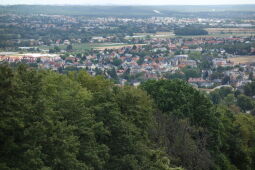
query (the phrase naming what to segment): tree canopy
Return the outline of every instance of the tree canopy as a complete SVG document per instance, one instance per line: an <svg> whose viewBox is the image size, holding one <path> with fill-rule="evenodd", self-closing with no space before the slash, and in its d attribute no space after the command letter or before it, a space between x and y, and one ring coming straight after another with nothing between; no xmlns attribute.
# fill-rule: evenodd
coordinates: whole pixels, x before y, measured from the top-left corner
<svg viewBox="0 0 255 170"><path fill-rule="evenodd" d="M130 87L120 88L113 85L110 81L106 80L99 76L93 77L82 71L78 72L71 72L67 75L64 75L50 71L38 71L22 65L17 68L11 68L8 66L0 66L0 99L1 116L0 123L0 146L1 150L0 159L0 169L59 169L63 170L94 169L163 169L167 170L174 166L170 164L170 158L159 147L155 147L149 136L149 131L155 124L155 120L153 116L152 100L144 91Z"/></svg>
<svg viewBox="0 0 255 170"><path fill-rule="evenodd" d="M135 170L179 170L183 169L196 170L220 169L225 170L254 169L255 161L255 130L255 117L249 114L240 113L243 111L253 111L253 99L245 94L235 92L227 88L217 90L209 96L201 92L182 80L149 80L137 88L129 86L118 87L111 80L107 80L100 76L92 76L84 71L71 71L66 74L62 74L45 70L36 70L23 65L12 68L7 65L0 65L0 169L15 170L39 169L60 170L100 170L104 169Z"/></svg>

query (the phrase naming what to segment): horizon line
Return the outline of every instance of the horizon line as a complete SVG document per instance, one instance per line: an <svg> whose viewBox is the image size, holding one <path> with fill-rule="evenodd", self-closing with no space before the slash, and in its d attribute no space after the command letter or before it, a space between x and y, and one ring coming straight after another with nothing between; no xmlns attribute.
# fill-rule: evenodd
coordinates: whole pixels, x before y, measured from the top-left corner
<svg viewBox="0 0 255 170"><path fill-rule="evenodd" d="M160 5L149 4L145 5L141 4L113 4L109 3L103 4L57 4L51 4L37 3L31 4L27 3L7 4L0 4L0 6L6 6L23 5L34 5L57 6L167 6L165 5L170 6L232 6L249 5L255 5L255 1L254 3L240 4L184 4L158 4Z"/></svg>

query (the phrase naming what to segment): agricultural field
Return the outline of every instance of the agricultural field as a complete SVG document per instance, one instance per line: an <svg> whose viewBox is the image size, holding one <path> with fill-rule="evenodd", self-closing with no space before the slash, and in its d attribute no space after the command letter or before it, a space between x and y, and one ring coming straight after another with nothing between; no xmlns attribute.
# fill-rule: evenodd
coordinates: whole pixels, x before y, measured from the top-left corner
<svg viewBox="0 0 255 170"><path fill-rule="evenodd" d="M73 51L76 52L81 52L87 50L93 49L97 50L114 49L118 49L124 47L129 47L135 45L133 44L116 43L80 43L82 44L74 43L76 44L72 44ZM54 48L54 46L40 46L37 48L44 50L48 50L52 48ZM61 50L65 50L67 47L67 45L60 45L58 46ZM147 44L145 44L134 44L138 46L145 45Z"/></svg>
<svg viewBox="0 0 255 170"><path fill-rule="evenodd" d="M134 35L132 36L126 36L125 39L139 38L143 39L152 38L170 38L175 36L176 35L172 32L156 32L155 34L151 33L134 33Z"/></svg>
<svg viewBox="0 0 255 170"><path fill-rule="evenodd" d="M208 28L204 30L208 31L209 34L253 34L251 33L255 34L255 28Z"/></svg>
<svg viewBox="0 0 255 170"><path fill-rule="evenodd" d="M205 30L207 30L209 34L207 35L185 35L179 36L181 35L176 35L172 32L162 32L154 34L150 33L134 33L134 35L132 36L126 36L125 39L129 39L136 38L144 39L161 38L172 38L179 37L190 38L194 38L217 37L223 37L240 36L248 36L255 35L255 29L248 29L244 28L240 29L239 28L235 28L228 30L224 28L209 28ZM213 30L214 29L216 30Z"/></svg>
<svg viewBox="0 0 255 170"><path fill-rule="evenodd" d="M81 51L88 50L93 48L93 44L85 43L80 43L82 44L77 43L73 43L75 44L72 44L72 47L74 51ZM54 48L54 46L50 46L42 45L43 46L38 46L38 48L44 50L48 50ZM61 50L65 50L67 47L67 45L66 45L60 44L62 45L58 45L58 46Z"/></svg>
<svg viewBox="0 0 255 170"><path fill-rule="evenodd" d="M254 33L231 33L219 34L221 33L216 34L200 35L194 35L180 36L176 36L176 37L191 38L199 38L214 37L220 37L224 38L236 36L234 37L244 37L248 36L255 35L255 31Z"/></svg>
<svg viewBox="0 0 255 170"><path fill-rule="evenodd" d="M93 45L93 49L99 50L112 49L118 49L124 47L132 47L133 45L140 46L147 45L145 44L131 44L115 43L97 43L99 44L95 44Z"/></svg>
<svg viewBox="0 0 255 170"><path fill-rule="evenodd" d="M244 64L255 63L255 56L238 56L240 57L229 58L228 60L234 63L235 64Z"/></svg>

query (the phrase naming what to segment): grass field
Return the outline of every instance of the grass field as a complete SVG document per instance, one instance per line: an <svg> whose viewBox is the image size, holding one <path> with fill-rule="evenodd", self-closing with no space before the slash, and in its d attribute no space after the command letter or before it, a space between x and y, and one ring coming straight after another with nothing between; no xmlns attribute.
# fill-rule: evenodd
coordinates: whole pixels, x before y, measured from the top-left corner
<svg viewBox="0 0 255 170"><path fill-rule="evenodd" d="M240 56L238 57L231 58L227 59L234 63L237 64L242 64L255 63L255 56Z"/></svg>
<svg viewBox="0 0 255 170"><path fill-rule="evenodd" d="M192 38L199 38L214 37L228 37L235 36L240 37L253 36L255 35L255 31L254 33L234 33L230 34L232 33L220 34L215 34L201 35L197 35L181 36L175 36L177 37Z"/></svg>
<svg viewBox="0 0 255 170"><path fill-rule="evenodd" d="M207 28L206 31L208 31L209 34L218 34L223 33L232 34L230 33L235 34L251 34L251 33L255 34L255 29L253 28Z"/></svg>
<svg viewBox="0 0 255 170"><path fill-rule="evenodd" d="M138 46L147 45L145 44L130 44L114 43L103 43L99 44L94 44L93 48L97 50L113 49L118 49L124 47L132 47L134 45Z"/></svg>
<svg viewBox="0 0 255 170"><path fill-rule="evenodd" d="M134 36L128 36L124 37L127 39L138 38L144 39L149 38L170 38L175 36L176 35L172 32L158 32L154 34L152 33L134 33Z"/></svg>
<svg viewBox="0 0 255 170"><path fill-rule="evenodd" d="M139 38L143 39L150 38L172 38L176 37L191 38L198 38L215 37L225 37L238 36L242 37L243 36L254 36L255 34L255 29L252 29L246 30L246 33L243 29L239 29L239 31L238 28L235 30L235 29L231 31L236 31L237 32L220 32L219 29L217 33L216 29L214 32L211 30L208 35L196 35L178 36L176 35L172 32L158 33L154 34L148 33L135 33L134 36L129 36L125 37L126 39Z"/></svg>
<svg viewBox="0 0 255 170"><path fill-rule="evenodd" d="M131 46L135 45L133 44L129 44L117 43L80 43L82 44L75 43L77 44L72 44L73 50L75 52L81 52L85 50L96 49L96 50L113 49L118 49L124 47ZM55 47L53 46L39 46L40 49L47 50L52 49ZM58 46L61 50L65 50L67 46L68 45L60 45ZM135 44L136 45L147 45L145 44Z"/></svg>
<svg viewBox="0 0 255 170"><path fill-rule="evenodd" d="M208 28L204 30L208 31L209 34L213 34L226 33L245 33L243 34L248 33L255 33L255 29L253 28Z"/></svg>
<svg viewBox="0 0 255 170"><path fill-rule="evenodd" d="M88 50L93 48L93 44L85 43L80 43L82 44L74 43L76 44L72 44L73 50L75 51L79 51ZM55 47L53 46L49 46L41 45L43 46L38 46L38 48L45 50L53 49ZM62 45L62 44L58 46L61 50L65 50L67 47L67 45Z"/></svg>

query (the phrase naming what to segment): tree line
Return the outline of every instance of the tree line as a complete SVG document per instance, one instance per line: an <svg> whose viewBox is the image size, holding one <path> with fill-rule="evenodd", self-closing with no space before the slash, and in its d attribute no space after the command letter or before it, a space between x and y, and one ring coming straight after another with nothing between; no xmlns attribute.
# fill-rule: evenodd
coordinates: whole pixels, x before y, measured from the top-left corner
<svg viewBox="0 0 255 170"><path fill-rule="evenodd" d="M198 27L191 26L188 26L184 27L176 28L174 31L175 34L178 35L182 36L185 35L183 36L188 35L208 35L208 32L202 28Z"/></svg>

